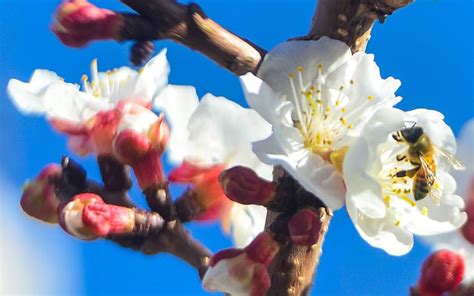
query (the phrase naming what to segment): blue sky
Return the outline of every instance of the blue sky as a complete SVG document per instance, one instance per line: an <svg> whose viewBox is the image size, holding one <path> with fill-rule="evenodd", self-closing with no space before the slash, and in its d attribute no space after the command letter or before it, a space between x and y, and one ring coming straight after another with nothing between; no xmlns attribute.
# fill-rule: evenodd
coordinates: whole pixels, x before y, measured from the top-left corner
<svg viewBox="0 0 474 296"><path fill-rule="evenodd" d="M465 121L474 116L473 55L473 0L419 0L389 17L384 25L376 24L367 52L374 53L383 76L394 76L403 82L398 94L405 97L399 107L406 110L422 107L439 110L445 114L447 122L457 134ZM48 265L61 267L58 279L75 287L53 284L35 286L31 293L39 295L85 294L90 295L208 295L201 290L197 274L185 264L167 255L149 257L122 249L105 241L83 242L74 239L49 226L38 224L22 214L18 206L19 196L14 193L4 194L15 190L2 190L0 215L22 225L24 233L28 235L33 265L36 252L46 256ZM90 61L97 56L101 70L128 64L129 43L100 42L79 50L64 47L49 30L52 13L59 1L0 0L0 89L5 90L9 78L27 80L35 68L46 68L56 72L70 82L79 82L81 75L88 72ZM421 242L417 242L411 254L401 257L392 257L367 245L358 235L344 211L338 211L331 223L313 294L318 295L405 295L409 285L416 281L420 264L429 251ZM307 34L314 7L314 0L200 0L200 4L210 16L226 27L268 49L288 38ZM19 189L25 179L34 176L46 163L59 161L61 156L69 153L66 149L65 138L55 133L42 118L23 116L16 111L6 96L5 91L0 91L0 109L2 116L0 127L0 169L1 183ZM200 95L210 92L244 104L242 92L237 78L199 54L170 42L159 42L156 51L167 46L171 70L170 83L195 85ZM231 242L223 236L217 225L190 224L190 230L213 251L230 246ZM98 178L94 157L79 159L87 168L91 177ZM15 244L8 231L8 224L2 223L0 245ZM97 0L95 4L121 10L126 9L117 1ZM40 275L30 270L24 269L26 279ZM137 200L142 198L136 188L132 193ZM5 264L0 264L2 271L6 271ZM52 281L52 277L47 277L44 281Z"/></svg>

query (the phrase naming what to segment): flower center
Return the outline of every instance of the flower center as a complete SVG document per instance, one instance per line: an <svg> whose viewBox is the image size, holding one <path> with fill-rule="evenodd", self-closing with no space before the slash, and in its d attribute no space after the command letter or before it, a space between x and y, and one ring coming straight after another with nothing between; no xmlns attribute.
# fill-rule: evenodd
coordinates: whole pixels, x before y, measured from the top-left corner
<svg viewBox="0 0 474 296"><path fill-rule="evenodd" d="M294 123L295 127L299 129L304 139L304 144L306 148L314 153L321 155L325 159L334 149L334 144L343 138L354 126L351 122L351 116L355 112L348 112L347 107L349 103L349 98L346 94L345 87L341 85L337 90L328 87L324 85L323 76L323 65L319 64L317 67L318 74L315 83L305 81L303 74L304 70L302 66L297 67L296 73L289 73L289 80L292 93L292 101L295 107L295 114ZM348 84L349 89L355 82L351 79ZM373 100L370 96L368 100Z"/></svg>
<svg viewBox="0 0 474 296"><path fill-rule="evenodd" d="M381 168L377 176L382 188L382 194L385 205L390 212L396 207L395 201L402 201L412 207L417 207L423 216L428 216L429 212L427 207L423 206L420 208L415 198L414 190L426 185L424 179L416 174L421 168L416 169L416 166L410 163L408 159L400 157L407 153L408 147L406 144L398 143L394 143L390 141L379 146L381 164ZM441 184L437 180L433 185L423 189L429 192L424 198L430 198L430 190L441 190ZM400 176L400 172L407 171L412 170L412 176ZM401 222L399 219L394 221L395 226L399 226Z"/></svg>
<svg viewBox="0 0 474 296"><path fill-rule="evenodd" d="M83 90L87 93L91 94L96 97L111 98L119 94L120 92L120 87L132 79L132 76L129 74L122 75L118 69L115 69L111 71L109 70L104 73L99 73L98 68L97 59L94 59L91 63L90 69L91 71L92 80L89 83L89 78L87 75L83 75L81 81L82 79Z"/></svg>

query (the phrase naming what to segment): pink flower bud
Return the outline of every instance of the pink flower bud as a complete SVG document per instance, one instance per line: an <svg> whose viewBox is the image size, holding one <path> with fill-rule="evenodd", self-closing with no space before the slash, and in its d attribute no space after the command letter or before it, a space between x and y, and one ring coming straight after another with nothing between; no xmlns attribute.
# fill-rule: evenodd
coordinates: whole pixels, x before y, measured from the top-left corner
<svg viewBox="0 0 474 296"><path fill-rule="evenodd" d="M21 199L20 204L25 213L32 217L48 223L57 223L58 221L57 209L60 202L55 193L55 189L52 178L61 174L62 168L57 164L50 164L43 168L35 180L29 182L25 185Z"/></svg>
<svg viewBox="0 0 474 296"><path fill-rule="evenodd" d="M157 117L152 111L140 106L142 113L140 114L125 114L124 119L120 127L122 129L117 136L114 143L114 152L119 159L124 163L129 165L133 165L150 152L156 153L161 155L165 150L169 136L169 129L164 120L163 114ZM153 123L149 123L150 118L155 121ZM139 123L141 118L143 122ZM134 121L131 123L126 121Z"/></svg>
<svg viewBox="0 0 474 296"><path fill-rule="evenodd" d="M133 231L135 223L134 211L129 208L101 203L92 203L85 206L82 217L83 224L92 230L103 238L109 234L114 234L129 233Z"/></svg>
<svg viewBox="0 0 474 296"><path fill-rule="evenodd" d="M237 166L222 172L219 178L219 180L227 197L236 202L242 204L246 204L265 205L273 199L275 195L276 186L275 183L267 181L259 177L252 169L241 166Z"/></svg>
<svg viewBox="0 0 474 296"><path fill-rule="evenodd" d="M188 184L192 184L192 189L196 193L192 196L204 211L195 219L197 220L203 221L214 220L226 216L232 205L230 200L225 195L219 182L218 178L224 168L222 165L206 166L202 166L185 161L181 166L172 170L168 177L171 182Z"/></svg>
<svg viewBox="0 0 474 296"><path fill-rule="evenodd" d="M314 210L306 209L300 210L292 216L288 223L289 232L292 242L296 244L310 246L316 243L318 240L322 225L321 219Z"/></svg>
<svg viewBox="0 0 474 296"><path fill-rule="evenodd" d="M243 249L231 249L220 251L211 258L210 266L203 279L203 288L209 291L219 291L235 295L243 295L256 296L265 295L271 284L271 280L268 271L268 267L279 249L279 245L273 240L271 234L264 232L255 238L253 242Z"/></svg>
<svg viewBox="0 0 474 296"><path fill-rule="evenodd" d="M424 262L421 272L421 276L418 283L418 292L424 296L440 296L446 292L452 291L459 286L463 279L465 266L463 257L455 252L448 250L440 250L430 255Z"/></svg>
<svg viewBox="0 0 474 296"><path fill-rule="evenodd" d="M70 234L78 238L85 240L92 240L112 234L130 233L134 229L135 218L133 209L106 204L99 196L90 193L78 194L68 203L61 209L60 224L63 229Z"/></svg>
<svg viewBox="0 0 474 296"><path fill-rule="evenodd" d="M85 0L65 0L58 8L55 15L52 30L64 44L73 47L82 47L93 40L110 39L118 39L121 26L123 22L122 17L114 12L106 9L99 8L90 3Z"/></svg>

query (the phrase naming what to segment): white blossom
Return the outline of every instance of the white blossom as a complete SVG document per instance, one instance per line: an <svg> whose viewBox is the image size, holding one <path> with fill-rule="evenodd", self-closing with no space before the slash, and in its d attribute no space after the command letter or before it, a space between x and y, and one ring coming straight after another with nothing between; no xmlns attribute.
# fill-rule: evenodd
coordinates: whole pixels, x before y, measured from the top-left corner
<svg viewBox="0 0 474 296"><path fill-rule="evenodd" d="M265 138L271 133L271 127L254 110L243 108L237 104L222 97L216 97L210 94L205 95L199 103L195 89L191 87L169 85L155 100L155 107L165 113L171 129L167 153L171 162L178 165L185 161L201 168L220 166L226 169L239 165L251 168L260 176L267 179L271 179L272 167L262 163L252 151L252 142ZM266 210L262 207L253 205L240 205L233 202L230 211L224 215L224 229L230 226L237 246L244 246L263 230L264 226Z"/></svg>
<svg viewBox="0 0 474 296"><path fill-rule="evenodd" d="M411 249L413 244L413 235L433 235L447 232L461 226L466 220L466 213L460 211L464 205L462 198L454 194L456 183L453 177L448 172L452 165L441 153L442 149L454 154L457 147L452 131L443 121L443 115L435 111L420 109L404 113L398 109L380 109L368 122L361 135L350 147L345 158L343 168L345 183L347 188L346 201L347 210L358 232L370 245L382 249L392 255L403 255ZM399 172L416 168L406 157L409 147L407 143L396 141L394 135L403 128L412 129L420 126L436 148L432 155L419 154L429 165L429 169L435 177L435 183L428 188L428 195L416 201L414 195L414 182L427 181L416 174L411 177L407 176L403 177ZM434 198L437 192L440 200Z"/></svg>
<svg viewBox="0 0 474 296"><path fill-rule="evenodd" d="M381 107L391 107L401 99L393 94L400 85L399 81L392 78L382 79L373 55L362 53L352 54L350 48L342 42L324 37L317 41L292 41L281 44L266 55L258 73L259 79L251 74L243 75L241 79L247 100L250 106L272 125L273 132L271 136L254 144L254 151L262 161L270 165L282 165L307 190L313 193L332 209L338 209L343 205L345 189L340 172L341 160L348 146L360 134L363 127L372 114Z"/></svg>

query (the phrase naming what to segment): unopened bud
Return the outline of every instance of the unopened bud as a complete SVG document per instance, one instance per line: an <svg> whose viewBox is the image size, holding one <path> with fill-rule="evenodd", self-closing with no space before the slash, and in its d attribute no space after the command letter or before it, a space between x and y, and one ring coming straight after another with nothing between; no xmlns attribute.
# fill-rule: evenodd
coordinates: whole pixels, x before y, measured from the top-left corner
<svg viewBox="0 0 474 296"><path fill-rule="evenodd" d="M421 276L418 283L418 292L424 296L440 296L446 292L452 291L459 286L463 279L465 266L463 257L455 252L448 250L440 250L430 255L424 262L421 272Z"/></svg>
<svg viewBox="0 0 474 296"><path fill-rule="evenodd" d="M48 223L57 223L58 221L57 209L60 202L55 193L53 178L60 175L62 171L61 167L57 164L50 164L43 168L37 177L33 181L29 182L25 185L21 199L20 204L25 213L32 217Z"/></svg>
<svg viewBox="0 0 474 296"><path fill-rule="evenodd" d="M322 224L321 220L318 214L314 211L310 209L302 209L295 213L288 222L288 226L290 237L293 243L301 245L311 246L317 242L321 230Z"/></svg>
<svg viewBox="0 0 474 296"><path fill-rule="evenodd" d="M243 295L256 296L265 295L271 284L271 280L268 271L268 267L271 262L278 251L279 247L277 243L273 240L271 234L264 232L255 238L253 242L243 249L230 249L221 251L215 254L211 259L210 266L203 279L203 287L209 291L220 291L228 293L232 295Z"/></svg>
<svg viewBox="0 0 474 296"><path fill-rule="evenodd" d="M241 204L246 204L265 205L273 199L275 195L276 186L275 183L260 178L252 169L241 166L237 166L221 172L219 179L225 193L229 199Z"/></svg>
<svg viewBox="0 0 474 296"><path fill-rule="evenodd" d="M119 32L123 22L122 16L110 10L98 8L85 0L65 0L58 8L55 15L52 30L64 44L73 47L82 47L93 40L114 39L119 39Z"/></svg>
<svg viewBox="0 0 474 296"><path fill-rule="evenodd" d="M89 193L86 193L77 195L61 209L60 224L65 231L78 238L85 240L92 240L112 234L128 233L133 231L135 221L134 210L129 208L105 204L103 200L97 195Z"/></svg>

